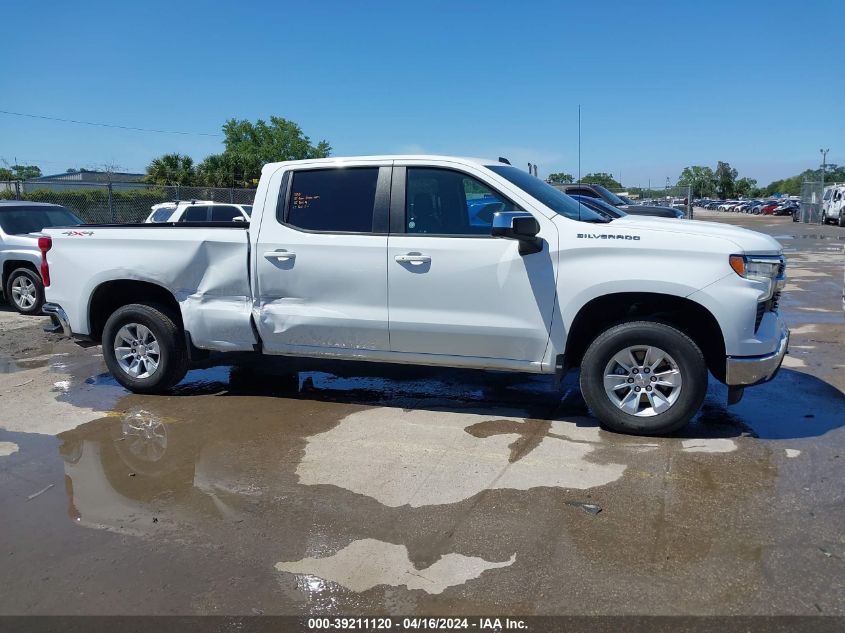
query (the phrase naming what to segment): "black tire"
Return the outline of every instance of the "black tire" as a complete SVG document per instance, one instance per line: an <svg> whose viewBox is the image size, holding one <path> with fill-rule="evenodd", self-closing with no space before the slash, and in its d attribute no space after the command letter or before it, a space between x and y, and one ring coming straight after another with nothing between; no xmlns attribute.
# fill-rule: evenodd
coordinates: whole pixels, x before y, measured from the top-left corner
<svg viewBox="0 0 845 633"><path fill-rule="evenodd" d="M845 228L845 211L841 210L839 214L838 221L838 226L842 228Z"/></svg>
<svg viewBox="0 0 845 633"><path fill-rule="evenodd" d="M12 308L18 312L25 315L36 315L41 314L41 310L45 299L44 286L39 274L30 268L21 267L16 269L11 272L6 281L4 292L6 299ZM35 301L30 305L23 305L13 297L13 287L19 279L24 281L34 294Z"/></svg>
<svg viewBox="0 0 845 633"><path fill-rule="evenodd" d="M614 326L604 331L591 343L584 356L581 366L580 384L583 396L593 414L605 428L618 432L645 435L659 435L671 433L685 426L699 410L705 397L708 379L708 369L702 352L688 336L674 327L661 323L649 321L635 321ZM664 411L648 416L638 416L624 411L612 401L604 386L605 369L617 353L631 346L653 346L661 349L674 359L682 381L675 401ZM634 396L638 402L647 394Z"/></svg>
<svg viewBox="0 0 845 633"><path fill-rule="evenodd" d="M156 304L129 304L118 309L110 316L105 325L102 338L102 350L107 367L118 382L133 393L156 394L164 393L177 384L185 375L189 367L189 359L184 335L178 321L167 308ZM145 377L133 377L119 363L115 353L115 340L122 327L132 324L139 324L149 329L158 344L159 355L157 368Z"/></svg>

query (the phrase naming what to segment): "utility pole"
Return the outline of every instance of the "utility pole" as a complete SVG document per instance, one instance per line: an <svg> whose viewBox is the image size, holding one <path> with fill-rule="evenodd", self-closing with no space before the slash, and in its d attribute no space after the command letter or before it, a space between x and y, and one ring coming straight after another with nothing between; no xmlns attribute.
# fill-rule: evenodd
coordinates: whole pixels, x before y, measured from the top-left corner
<svg viewBox="0 0 845 633"><path fill-rule="evenodd" d="M824 184L826 172L826 156L829 151L829 147L828 149L820 149L820 153L821 153L823 157L822 170L822 191L824 188Z"/></svg>

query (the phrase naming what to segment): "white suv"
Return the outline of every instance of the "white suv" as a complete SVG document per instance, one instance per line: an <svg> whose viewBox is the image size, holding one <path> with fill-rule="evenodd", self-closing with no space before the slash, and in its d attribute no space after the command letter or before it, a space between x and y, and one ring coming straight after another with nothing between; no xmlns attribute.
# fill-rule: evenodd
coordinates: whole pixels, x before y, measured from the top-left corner
<svg viewBox="0 0 845 633"><path fill-rule="evenodd" d="M144 223L155 223L178 222L183 223L206 222L249 222L252 211L252 205L228 203L222 203L204 200L193 200L189 201L177 201L158 204L151 207L152 211Z"/></svg>

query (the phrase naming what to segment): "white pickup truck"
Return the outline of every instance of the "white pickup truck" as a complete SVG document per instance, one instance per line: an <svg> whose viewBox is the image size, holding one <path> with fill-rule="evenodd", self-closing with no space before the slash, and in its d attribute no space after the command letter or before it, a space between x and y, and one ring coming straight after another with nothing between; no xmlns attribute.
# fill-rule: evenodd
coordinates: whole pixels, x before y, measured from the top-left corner
<svg viewBox="0 0 845 633"><path fill-rule="evenodd" d="M591 411L607 428L627 432L658 435L680 428L696 414L704 398L709 372L729 386L729 401L738 401L744 387L771 379L779 368L788 345L788 331L776 308L785 277L782 250L773 238L748 230L708 222L624 217L609 222L543 181L503 162L434 156L389 156L308 160L265 165L257 190L251 224L94 225L46 230L41 245L48 302L44 309L65 334L101 342L107 366L121 384L136 393L163 393L180 381L191 364L217 351L421 364L561 375L580 366L580 386Z"/></svg>

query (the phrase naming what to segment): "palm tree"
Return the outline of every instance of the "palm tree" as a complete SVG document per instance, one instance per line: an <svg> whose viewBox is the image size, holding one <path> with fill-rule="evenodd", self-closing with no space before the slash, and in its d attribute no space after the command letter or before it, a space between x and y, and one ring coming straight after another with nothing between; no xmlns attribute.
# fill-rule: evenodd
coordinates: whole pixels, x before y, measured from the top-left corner
<svg viewBox="0 0 845 633"><path fill-rule="evenodd" d="M147 168L146 181L152 184L161 185L194 185L196 181L196 172L194 168L193 161L189 156L175 153L163 155L151 161Z"/></svg>

